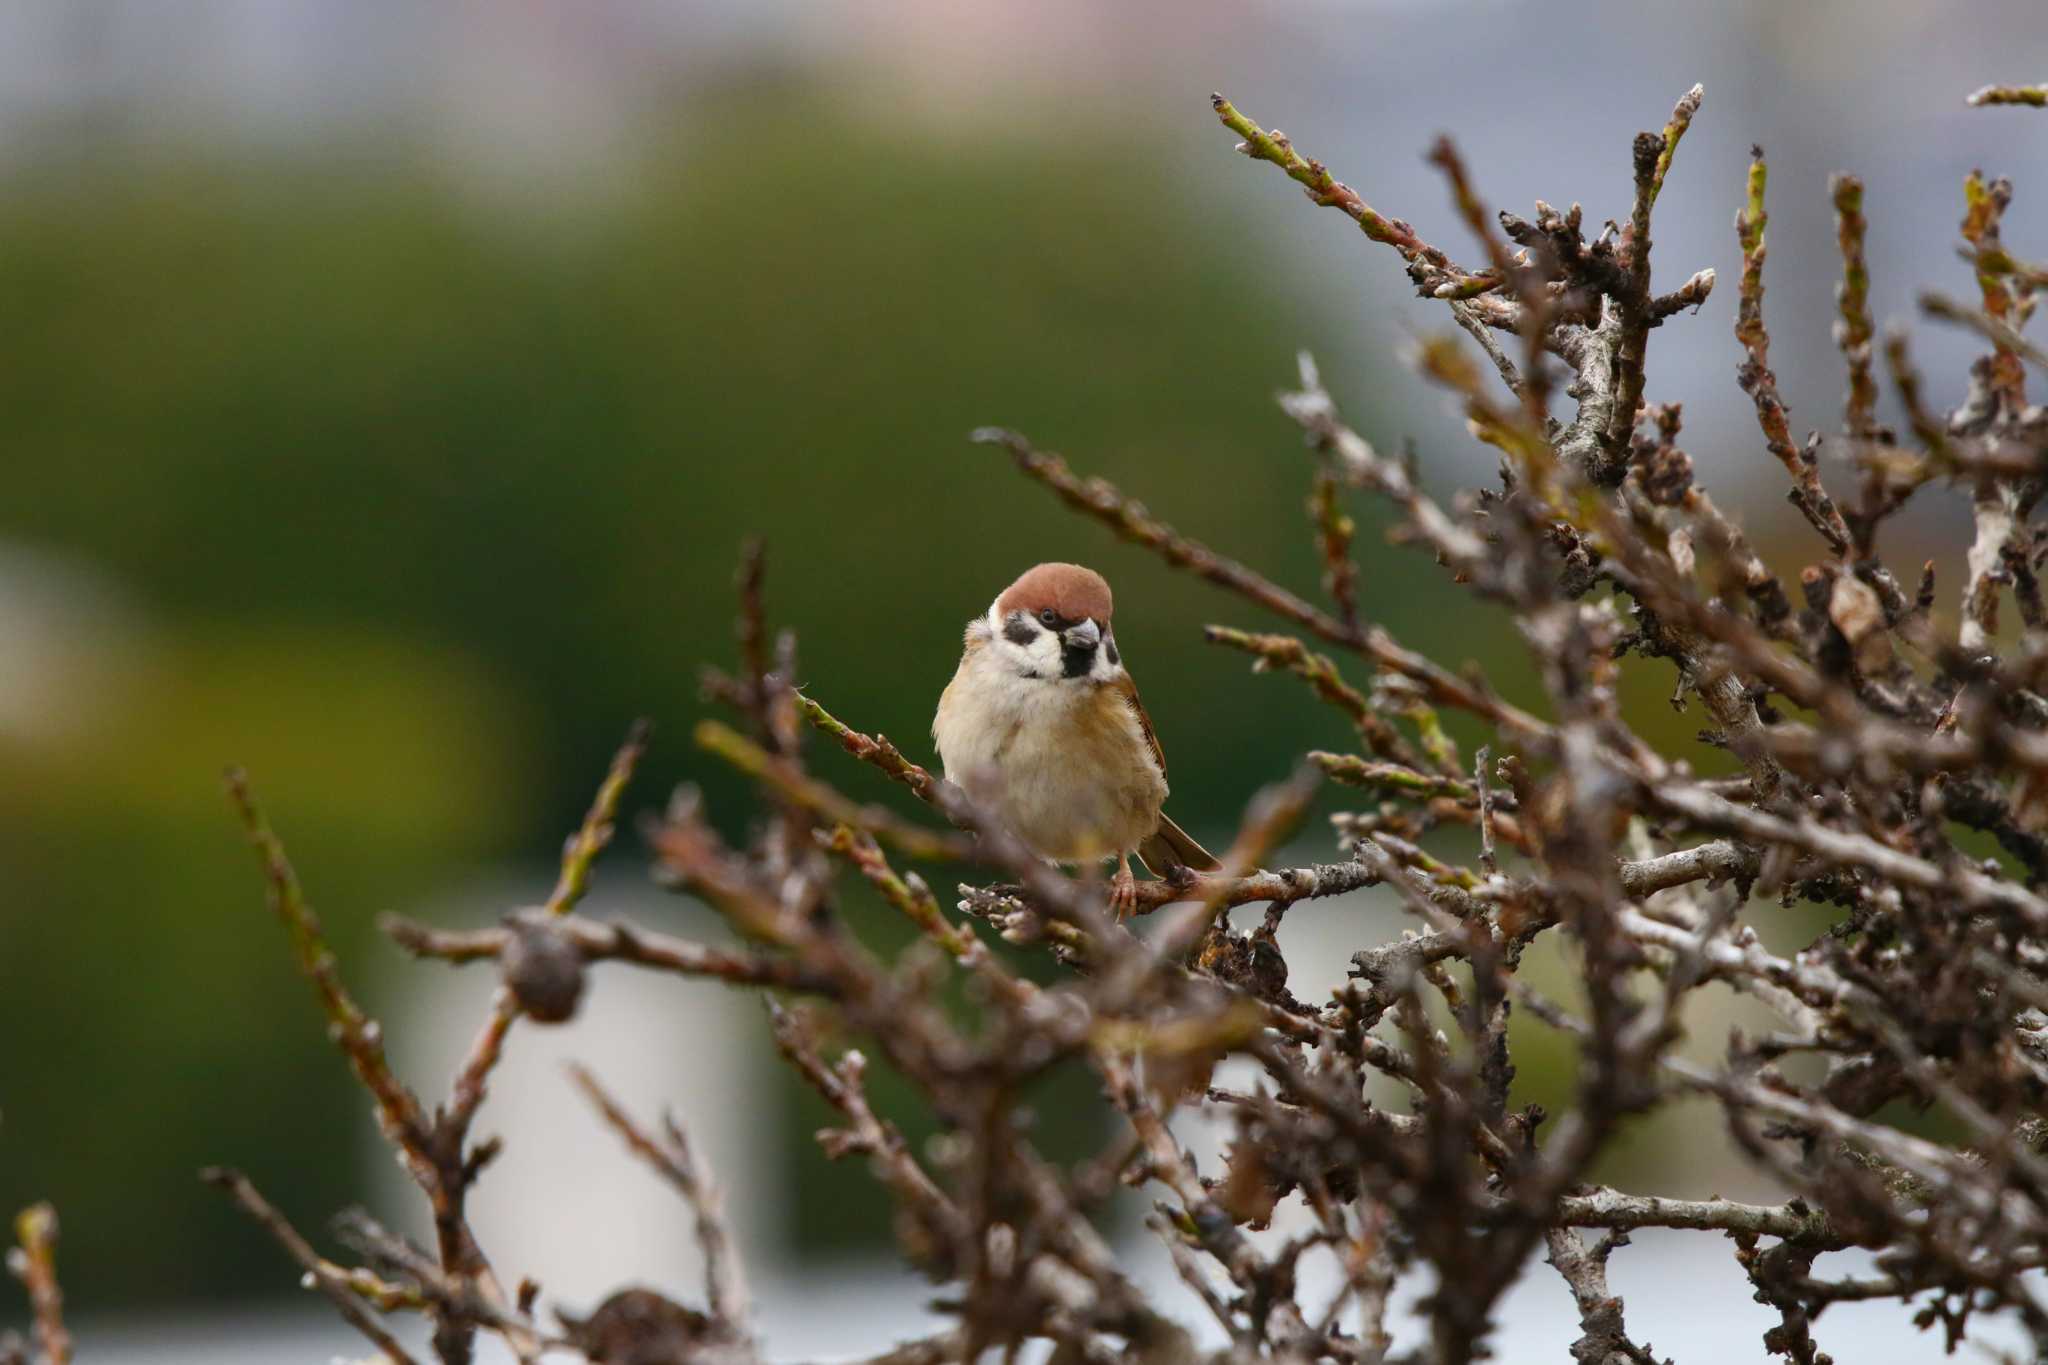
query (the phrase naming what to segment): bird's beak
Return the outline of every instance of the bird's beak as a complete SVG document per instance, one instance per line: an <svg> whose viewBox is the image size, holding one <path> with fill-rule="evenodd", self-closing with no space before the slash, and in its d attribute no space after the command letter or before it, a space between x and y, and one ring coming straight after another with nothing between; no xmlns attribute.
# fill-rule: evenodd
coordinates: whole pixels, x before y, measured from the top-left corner
<svg viewBox="0 0 2048 1365"><path fill-rule="evenodd" d="M1077 650L1092 650L1100 643L1101 631L1097 623L1092 620L1085 620L1064 632L1063 641L1067 648Z"/></svg>

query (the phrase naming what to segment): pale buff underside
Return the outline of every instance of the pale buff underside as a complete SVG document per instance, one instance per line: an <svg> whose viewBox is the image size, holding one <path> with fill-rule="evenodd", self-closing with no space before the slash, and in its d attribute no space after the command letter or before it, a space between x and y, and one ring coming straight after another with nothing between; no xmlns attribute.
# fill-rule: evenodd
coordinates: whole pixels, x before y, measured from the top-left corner
<svg viewBox="0 0 2048 1365"><path fill-rule="evenodd" d="M1066 862L1129 852L1154 833L1168 788L1137 718L1121 692L1106 684L1021 677L998 661L993 650L970 646L941 698L933 732L947 776L1044 856Z"/></svg>

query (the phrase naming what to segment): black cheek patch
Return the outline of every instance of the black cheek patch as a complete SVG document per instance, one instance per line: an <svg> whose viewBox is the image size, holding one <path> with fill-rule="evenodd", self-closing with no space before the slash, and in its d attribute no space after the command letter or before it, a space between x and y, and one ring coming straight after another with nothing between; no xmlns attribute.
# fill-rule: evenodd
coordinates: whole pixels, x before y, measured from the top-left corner
<svg viewBox="0 0 2048 1365"><path fill-rule="evenodd" d="M1028 647L1037 637L1038 629L1020 615L1014 614L1005 622L1003 630L1006 639L1019 647Z"/></svg>
<svg viewBox="0 0 2048 1365"><path fill-rule="evenodd" d="M1103 644L1107 660L1111 666L1120 666L1120 655L1112 636L1104 638Z"/></svg>

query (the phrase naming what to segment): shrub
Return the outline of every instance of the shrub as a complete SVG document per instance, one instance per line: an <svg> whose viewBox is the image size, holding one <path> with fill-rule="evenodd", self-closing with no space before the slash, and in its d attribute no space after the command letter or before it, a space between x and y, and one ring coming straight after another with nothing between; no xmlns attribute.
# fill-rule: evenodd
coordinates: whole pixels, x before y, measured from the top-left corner
<svg viewBox="0 0 2048 1365"><path fill-rule="evenodd" d="M321 1258L237 1172L209 1171L392 1362L411 1359L379 1315L424 1312L439 1360L464 1363L485 1331L526 1361L559 1349L602 1363L756 1359L741 1260L681 1127L645 1128L584 1072L577 1079L625 1143L693 1205L708 1267L701 1309L635 1289L547 1324L531 1284L508 1286L468 1228L464 1201L498 1146L470 1135L492 1068L522 1017L538 1027L575 1012L588 964L614 960L762 992L780 1051L844 1121L819 1137L832 1157L857 1156L894 1197L902 1255L947 1290L948 1328L882 1358L935 1362L1049 1342L1053 1360L1384 1360L1388 1296L1410 1270L1432 1271L1422 1361L1463 1362L1487 1353L1494 1307L1542 1250L1579 1305L1581 1362L1648 1361L1605 1277L1609 1259L1639 1227L1726 1234L1758 1297L1780 1316L1765 1345L1795 1362L1821 1361L1810 1326L1836 1302L1892 1298L1953 1349L1977 1313L2011 1314L2048 1351L2048 1310L2026 1273L2048 1262L2048 704L2040 687L2048 650L2032 513L2048 469L2048 416L2025 400L2026 366L2048 361L2021 333L2047 275L2001 245L2010 184L1969 176L1961 232L1979 298L1925 297L1926 312L1983 337L1960 407L1930 411L1900 334L1878 339L1868 315L1860 184L1833 182L1844 274L1836 332L1849 378L1840 431L1795 441L1771 368L1764 314L1765 160L1755 153L1741 211L1737 378L1821 548L1790 592L1695 479L1677 405L1646 402L1649 335L1709 297L1711 270L1659 294L1651 276L1653 210L1702 92L1633 144L1634 201L1588 240L1581 208L1488 215L1449 141L1432 153L1483 256L1466 268L1217 96L1216 113L1243 145L1397 253L1421 295L1441 300L1488 364L1448 335L1419 345L1418 369L1462 403L1474 435L1500 451L1499 484L1443 504L1344 422L1309 361L1281 405L1314 452L1310 527L1325 567L1321 606L1173 530L1117 489L1006 430L975 433L1080 514L1286 623L1285 635L1214 626L1209 638L1301 683L1357 730L1353 753L1311 752L1294 777L1253 796L1219 871L1144 883L1137 908L1160 922L1140 937L1107 913L1102 882L1055 871L953 786L797 688L795 636L768 627L759 549L742 564L738 669L706 675L739 724L702 723L697 743L759 784L762 813L747 840L729 843L686 789L646 826L659 878L716 906L736 941L714 946L576 913L646 736L630 736L564 855L554 896L484 932L387 922L396 941L425 958L497 962L503 985L444 1102L432 1108L391 1071L376 1024L353 1002L283 851L237 776L230 781L282 920L339 1045L434 1215L431 1251L349 1214L338 1229L361 1263ZM1542 715L1504 700L1485 679L1414 653L1364 616L1351 565L1351 497L1388 502L1401 539L1514 621L1548 700ZM1717 1104L1737 1149L1787 1191L1782 1204L1668 1198L1591 1183L1594 1164L1630 1119L1692 1096ZM1376 885L1400 897L1416 930L1353 953L1348 983L1324 1001L1296 999L1276 931L1303 903ZM1932 565L1901 581L1878 553L1878 531L1928 483L1967 489L1976 522L1953 631L1937 613ZM1090 1219L1121 1185L1159 1187L1151 1226L1212 1322L1202 1337L1147 1299ZM1121 1122L1106 1151L1065 1167L1036 1149L1016 1097L1047 1072L1091 1068ZM1616 688L1628 655L1668 662L1731 770L1704 777L1633 730ZM1687 998L1714 982L1753 997L1777 1022L1706 1067L1678 1054ZM1564 1113L1515 1101L1508 1021L1517 1010L1570 1041L1577 1075ZM920 1093L950 1140L919 1152L868 1102L865 1052L825 1041L856 1038ZM1268 868L1325 778L1361 790L1328 863ZM42 1359L68 1360L46 1207L18 1226ZM865 881L925 939L892 962L866 947L836 910L835 884ZM1747 917L1794 902L1826 909L1828 929L1796 956L1767 952ZM1234 1138L1219 1167L1202 1171L1169 1125L1191 1106L1226 1116ZM1517 969L1545 935L1571 946L1572 999L1545 994ZM965 883L952 912L905 860L963 863L1012 881ZM939 817L917 821L849 792L895 781ZM1341 1272L1334 1302L1303 1302L1300 1267L1326 1256ZM1876 417L1878 353L1911 427L1902 438ZM1877 1274L1843 1278L1820 1258L1854 1246L1876 1252ZM1051 984L1033 981L990 936L1057 960ZM1306 1207L1300 1236L1259 1236L1283 1200ZM1254 1069L1250 1090L1213 1085L1226 1056ZM1974 103L2043 103L2039 88L1983 90ZM1258 904L1262 923L1239 931L1228 912ZM1367 1084L1397 1085L1405 1104L1375 1103ZM1468 757L1449 720L1485 733ZM1999 630L2008 595L2022 628Z"/></svg>

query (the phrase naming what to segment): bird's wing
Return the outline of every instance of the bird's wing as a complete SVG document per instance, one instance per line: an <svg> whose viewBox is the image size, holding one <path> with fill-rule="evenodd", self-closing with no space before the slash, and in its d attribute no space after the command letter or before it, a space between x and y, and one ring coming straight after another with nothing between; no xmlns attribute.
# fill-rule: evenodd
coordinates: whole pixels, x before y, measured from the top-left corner
<svg viewBox="0 0 2048 1365"><path fill-rule="evenodd" d="M1152 725L1139 697L1135 683L1127 674L1109 685L1118 693L1136 720L1163 781L1167 771L1163 752Z"/></svg>
<svg viewBox="0 0 2048 1365"><path fill-rule="evenodd" d="M1158 826L1136 851L1141 862L1156 875L1163 875L1173 867L1186 867L1198 871L1217 871L1220 866L1218 860L1182 830L1161 811L1158 815ZM1163 782L1166 776L1166 766L1162 748L1132 680L1127 675L1112 684L1136 720Z"/></svg>

